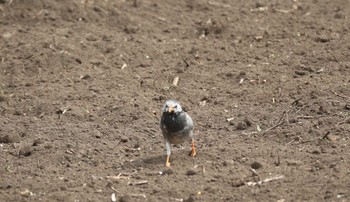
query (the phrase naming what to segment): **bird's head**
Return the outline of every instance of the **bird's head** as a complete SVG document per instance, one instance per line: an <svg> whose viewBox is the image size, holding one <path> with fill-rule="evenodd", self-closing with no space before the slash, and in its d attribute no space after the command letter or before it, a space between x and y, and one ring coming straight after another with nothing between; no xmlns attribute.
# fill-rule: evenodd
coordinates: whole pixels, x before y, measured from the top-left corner
<svg viewBox="0 0 350 202"><path fill-rule="evenodd" d="M167 100L165 104L164 105L163 109L163 113L176 114L180 113L181 111L182 113L182 109L180 103L175 100Z"/></svg>

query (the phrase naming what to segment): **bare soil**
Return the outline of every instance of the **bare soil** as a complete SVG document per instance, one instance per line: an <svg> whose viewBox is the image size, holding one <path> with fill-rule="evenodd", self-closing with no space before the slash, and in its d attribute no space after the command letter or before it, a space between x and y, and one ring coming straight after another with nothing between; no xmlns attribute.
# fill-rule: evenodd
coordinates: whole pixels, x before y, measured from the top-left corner
<svg viewBox="0 0 350 202"><path fill-rule="evenodd" d="M292 1L244 0L177 0L142 1L138 0L1 0L0 8L0 201L114 201L120 201L350 201L350 3L346 0L299 0ZM164 169L165 157L165 145L158 125L162 106L167 98L177 98L194 120L198 155L194 158L188 156L190 143L173 147L172 170ZM172 84L175 77L180 78L177 87Z"/></svg>

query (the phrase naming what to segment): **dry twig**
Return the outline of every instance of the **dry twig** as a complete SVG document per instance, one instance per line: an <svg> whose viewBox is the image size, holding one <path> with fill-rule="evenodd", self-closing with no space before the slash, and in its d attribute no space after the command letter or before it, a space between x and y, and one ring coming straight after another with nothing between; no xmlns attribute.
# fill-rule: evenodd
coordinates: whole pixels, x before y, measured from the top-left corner
<svg viewBox="0 0 350 202"><path fill-rule="evenodd" d="M8 2L8 6L12 6L11 5L13 2L13 0L11 0Z"/></svg>
<svg viewBox="0 0 350 202"><path fill-rule="evenodd" d="M141 197L146 198L148 197L144 194L130 194L130 196L135 197Z"/></svg>
<svg viewBox="0 0 350 202"><path fill-rule="evenodd" d="M249 182L245 183L249 186L252 186L261 185L261 184L275 180L281 179L285 177L282 175L278 175L280 176L277 176L269 178L256 182Z"/></svg>
<svg viewBox="0 0 350 202"><path fill-rule="evenodd" d="M342 97L340 98L350 99L350 97L339 94L333 90L330 91L337 96Z"/></svg>
<svg viewBox="0 0 350 202"><path fill-rule="evenodd" d="M229 6L231 5L218 3L214 1L208 1L208 4L211 5L220 7L229 8L231 7Z"/></svg>
<svg viewBox="0 0 350 202"><path fill-rule="evenodd" d="M144 194L128 194L132 197L141 197L146 198L148 197ZM118 193L117 189L113 187L110 188L117 193Z"/></svg>
<svg viewBox="0 0 350 202"><path fill-rule="evenodd" d="M328 130L326 133L321 139L324 140L327 138L330 133Z"/></svg>
<svg viewBox="0 0 350 202"><path fill-rule="evenodd" d="M277 154L277 162L275 162L275 165L278 166L280 165L280 156L278 152Z"/></svg>
<svg viewBox="0 0 350 202"><path fill-rule="evenodd" d="M133 182L129 182L128 185L139 185L148 184L148 181L144 180L143 181Z"/></svg>
<svg viewBox="0 0 350 202"><path fill-rule="evenodd" d="M350 122L350 117L347 117L346 119L342 121L337 123L336 126L338 126L342 124L347 123L349 120Z"/></svg>
<svg viewBox="0 0 350 202"><path fill-rule="evenodd" d="M125 174L121 173L120 173L116 176L106 176L107 179L117 180L122 179L130 179L130 176L125 176Z"/></svg>
<svg viewBox="0 0 350 202"><path fill-rule="evenodd" d="M281 120L286 117L287 112L285 110L282 115L275 125L265 130L265 132L266 132L275 128L283 124L285 123L283 122L286 122Z"/></svg>
<svg viewBox="0 0 350 202"><path fill-rule="evenodd" d="M292 105L296 104L301 100L303 99L301 98L299 98L295 100L290 104Z"/></svg>
<svg viewBox="0 0 350 202"><path fill-rule="evenodd" d="M297 116L296 119L311 119L315 118L315 116Z"/></svg>
<svg viewBox="0 0 350 202"><path fill-rule="evenodd" d="M172 86L177 86L179 81L179 77L178 76L174 78L172 84L174 85Z"/></svg>

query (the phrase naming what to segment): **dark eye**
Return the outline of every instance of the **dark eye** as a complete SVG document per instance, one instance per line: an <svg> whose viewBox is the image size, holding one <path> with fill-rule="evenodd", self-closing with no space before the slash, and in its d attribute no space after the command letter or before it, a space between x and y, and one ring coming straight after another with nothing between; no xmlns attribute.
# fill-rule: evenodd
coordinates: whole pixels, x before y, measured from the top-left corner
<svg viewBox="0 0 350 202"><path fill-rule="evenodd" d="M178 106L176 104L174 108L177 108Z"/></svg>

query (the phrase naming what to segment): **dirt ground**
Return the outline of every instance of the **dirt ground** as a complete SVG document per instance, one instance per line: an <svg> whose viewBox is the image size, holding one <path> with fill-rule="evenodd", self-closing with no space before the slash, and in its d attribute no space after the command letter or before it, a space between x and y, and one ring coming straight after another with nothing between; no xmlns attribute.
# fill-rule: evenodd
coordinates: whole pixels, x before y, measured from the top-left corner
<svg viewBox="0 0 350 202"><path fill-rule="evenodd" d="M350 3L346 0L296 0L292 1L262 0L177 0L103 0L0 0L0 177L0 201L244 201L350 201ZM178 99L194 120L198 154L195 158L189 157L190 143L173 147L172 170L165 169L165 146L159 126L162 105L168 97ZM177 76L179 80L177 87L171 83Z"/></svg>

